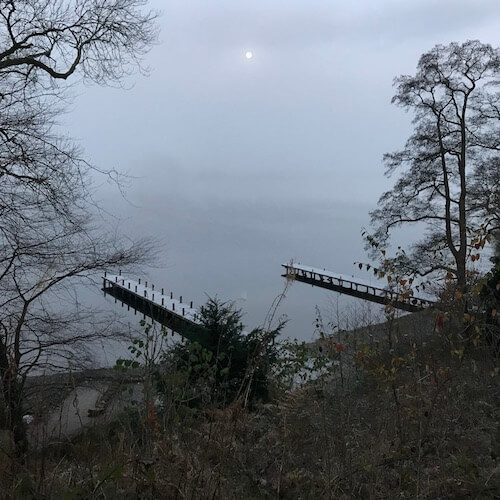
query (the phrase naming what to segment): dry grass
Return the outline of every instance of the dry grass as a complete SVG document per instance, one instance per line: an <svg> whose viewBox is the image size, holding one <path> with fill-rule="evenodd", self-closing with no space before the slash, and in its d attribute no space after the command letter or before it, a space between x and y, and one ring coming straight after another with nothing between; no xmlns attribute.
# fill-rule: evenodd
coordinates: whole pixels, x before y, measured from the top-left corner
<svg viewBox="0 0 500 500"><path fill-rule="evenodd" d="M410 336L407 328L392 328L391 348L385 343L389 337L382 332L376 343L368 337L341 334L347 350L332 355L343 357L343 376L339 376L339 364L318 379L292 391L276 390L272 403L261 405L250 412L235 404L225 409L192 409L171 404L164 413L129 413L111 426L91 430L67 444L46 449L44 453L30 457L22 467L14 464L13 475L3 470L2 484L10 484L7 496L18 498L301 498L413 498L495 498L500 493L498 482L498 387L494 361L485 345L464 340L449 332L438 334L425 322Z"/></svg>

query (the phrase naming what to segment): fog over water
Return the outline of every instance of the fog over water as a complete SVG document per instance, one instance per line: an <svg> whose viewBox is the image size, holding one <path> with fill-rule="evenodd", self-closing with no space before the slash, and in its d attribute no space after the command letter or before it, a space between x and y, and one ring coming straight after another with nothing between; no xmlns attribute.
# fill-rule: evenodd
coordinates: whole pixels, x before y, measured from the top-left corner
<svg viewBox="0 0 500 500"><path fill-rule="evenodd" d="M500 5L499 0L341 1L269 0L251 1L158 0L151 5L162 10L160 42L147 56L146 64L152 69L149 76L134 75L123 88L76 87L78 92L65 126L76 137L93 163L104 168L116 168L130 174L125 201L111 184L101 183L97 194L106 208L116 213L116 228L133 238L152 234L162 242L157 267L148 271L150 280L200 305L208 295L235 300L246 311L245 322L250 328L262 322L271 303L283 286L280 264L292 260L346 274L359 274L352 262L366 259L360 232L381 193L392 184L383 175L382 154L400 147L411 130L411 117L390 104L394 76L414 72L420 54L438 43L478 38L484 42L499 43ZM315 304L327 309L334 295L296 282L291 288L281 311L290 317L286 335L307 339L312 337ZM255 54L250 61L243 56L248 49ZM345 298L340 301L341 308L353 301Z"/></svg>

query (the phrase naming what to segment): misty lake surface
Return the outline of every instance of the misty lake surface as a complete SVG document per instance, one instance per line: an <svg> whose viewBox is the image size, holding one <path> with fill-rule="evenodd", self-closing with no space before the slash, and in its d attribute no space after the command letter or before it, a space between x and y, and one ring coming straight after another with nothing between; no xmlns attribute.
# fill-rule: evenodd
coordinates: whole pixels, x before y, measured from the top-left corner
<svg viewBox="0 0 500 500"><path fill-rule="evenodd" d="M120 231L132 235L154 235L160 239L158 267L145 269L141 277L182 297L184 301L194 301L195 307L216 296L223 300L233 300L244 313L243 321L248 329L262 325L275 298L283 291L285 284L281 264L294 260L352 275L358 275L371 279L354 265L354 261L366 260L360 230L368 221L367 207L362 204L342 205L326 201L299 203L279 199L272 201L257 196L253 199L224 199L225 193L197 198L183 195L190 190L155 187L151 180L142 179L138 184L146 187L146 192L139 194L140 206L134 206L124 200L120 200ZM367 304L348 297L296 282L289 287L285 298L277 312L276 318L286 317L289 321L282 335L308 341L315 336L316 305L321 309L325 323L331 320L336 324L338 312L341 316L358 307L366 312ZM141 319L114 304L114 299L107 297L106 302L134 327ZM381 310L378 306L372 305L373 315Z"/></svg>

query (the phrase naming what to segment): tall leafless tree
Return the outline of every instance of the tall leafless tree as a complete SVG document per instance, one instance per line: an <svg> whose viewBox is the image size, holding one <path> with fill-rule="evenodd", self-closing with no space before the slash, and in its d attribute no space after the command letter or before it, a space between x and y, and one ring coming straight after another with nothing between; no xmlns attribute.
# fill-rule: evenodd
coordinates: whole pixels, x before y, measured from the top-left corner
<svg viewBox="0 0 500 500"><path fill-rule="evenodd" d="M56 364L66 357L74 357L77 349L96 337L96 332L77 327L74 321L83 321L86 316L81 310L70 310L60 302L70 297L73 283L92 277L95 272L110 267L121 267L143 261L151 248L146 241L128 243L102 231L94 216L95 211L90 202L89 175L93 167L86 162L70 139L59 134L55 125L70 90L65 80L74 75L101 84L120 81L122 77L140 66L141 59L156 38L155 13L146 10L146 0L0 0L0 380L6 413L4 425L12 431L17 443L24 441L22 417L24 379L32 368Z"/></svg>
<svg viewBox="0 0 500 500"><path fill-rule="evenodd" d="M468 41L462 44L452 43L446 46L439 45L421 56L415 76L401 76L395 80L396 92L392 102L414 113L414 130L402 150L385 155L386 172L389 176L399 170L400 175L392 189L381 196L378 209L371 213L372 223L375 228L374 241L380 245L385 244L392 230L400 226L419 225L425 229L425 235L399 263L406 271L425 276L445 273L455 277L458 288L463 294L467 287L467 266L472 247L499 228L498 214L500 143L500 50L478 41Z"/></svg>

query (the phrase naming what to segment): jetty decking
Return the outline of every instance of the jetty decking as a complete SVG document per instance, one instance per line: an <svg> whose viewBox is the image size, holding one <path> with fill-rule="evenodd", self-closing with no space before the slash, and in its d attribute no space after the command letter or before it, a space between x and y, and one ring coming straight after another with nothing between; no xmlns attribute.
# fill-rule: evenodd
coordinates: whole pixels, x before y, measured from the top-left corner
<svg viewBox="0 0 500 500"><path fill-rule="evenodd" d="M365 282L361 279L332 272L325 269L316 268L299 264L283 264L285 271L283 277L312 285L373 302L385 305L390 304L395 308L411 312L416 312L434 305L434 301L430 299L401 293Z"/></svg>
<svg viewBox="0 0 500 500"><path fill-rule="evenodd" d="M166 292L163 288L155 289L155 285L141 279L135 280L125 277L120 274L116 275L106 273L103 277L103 291L105 295L109 295L115 298L115 302L120 301L122 306L126 305L128 310L133 310L135 314L139 313L152 319L167 328L190 340L199 340L199 336L203 329L199 321L198 312L193 306L192 302L183 302L183 297L175 298L172 292Z"/></svg>

